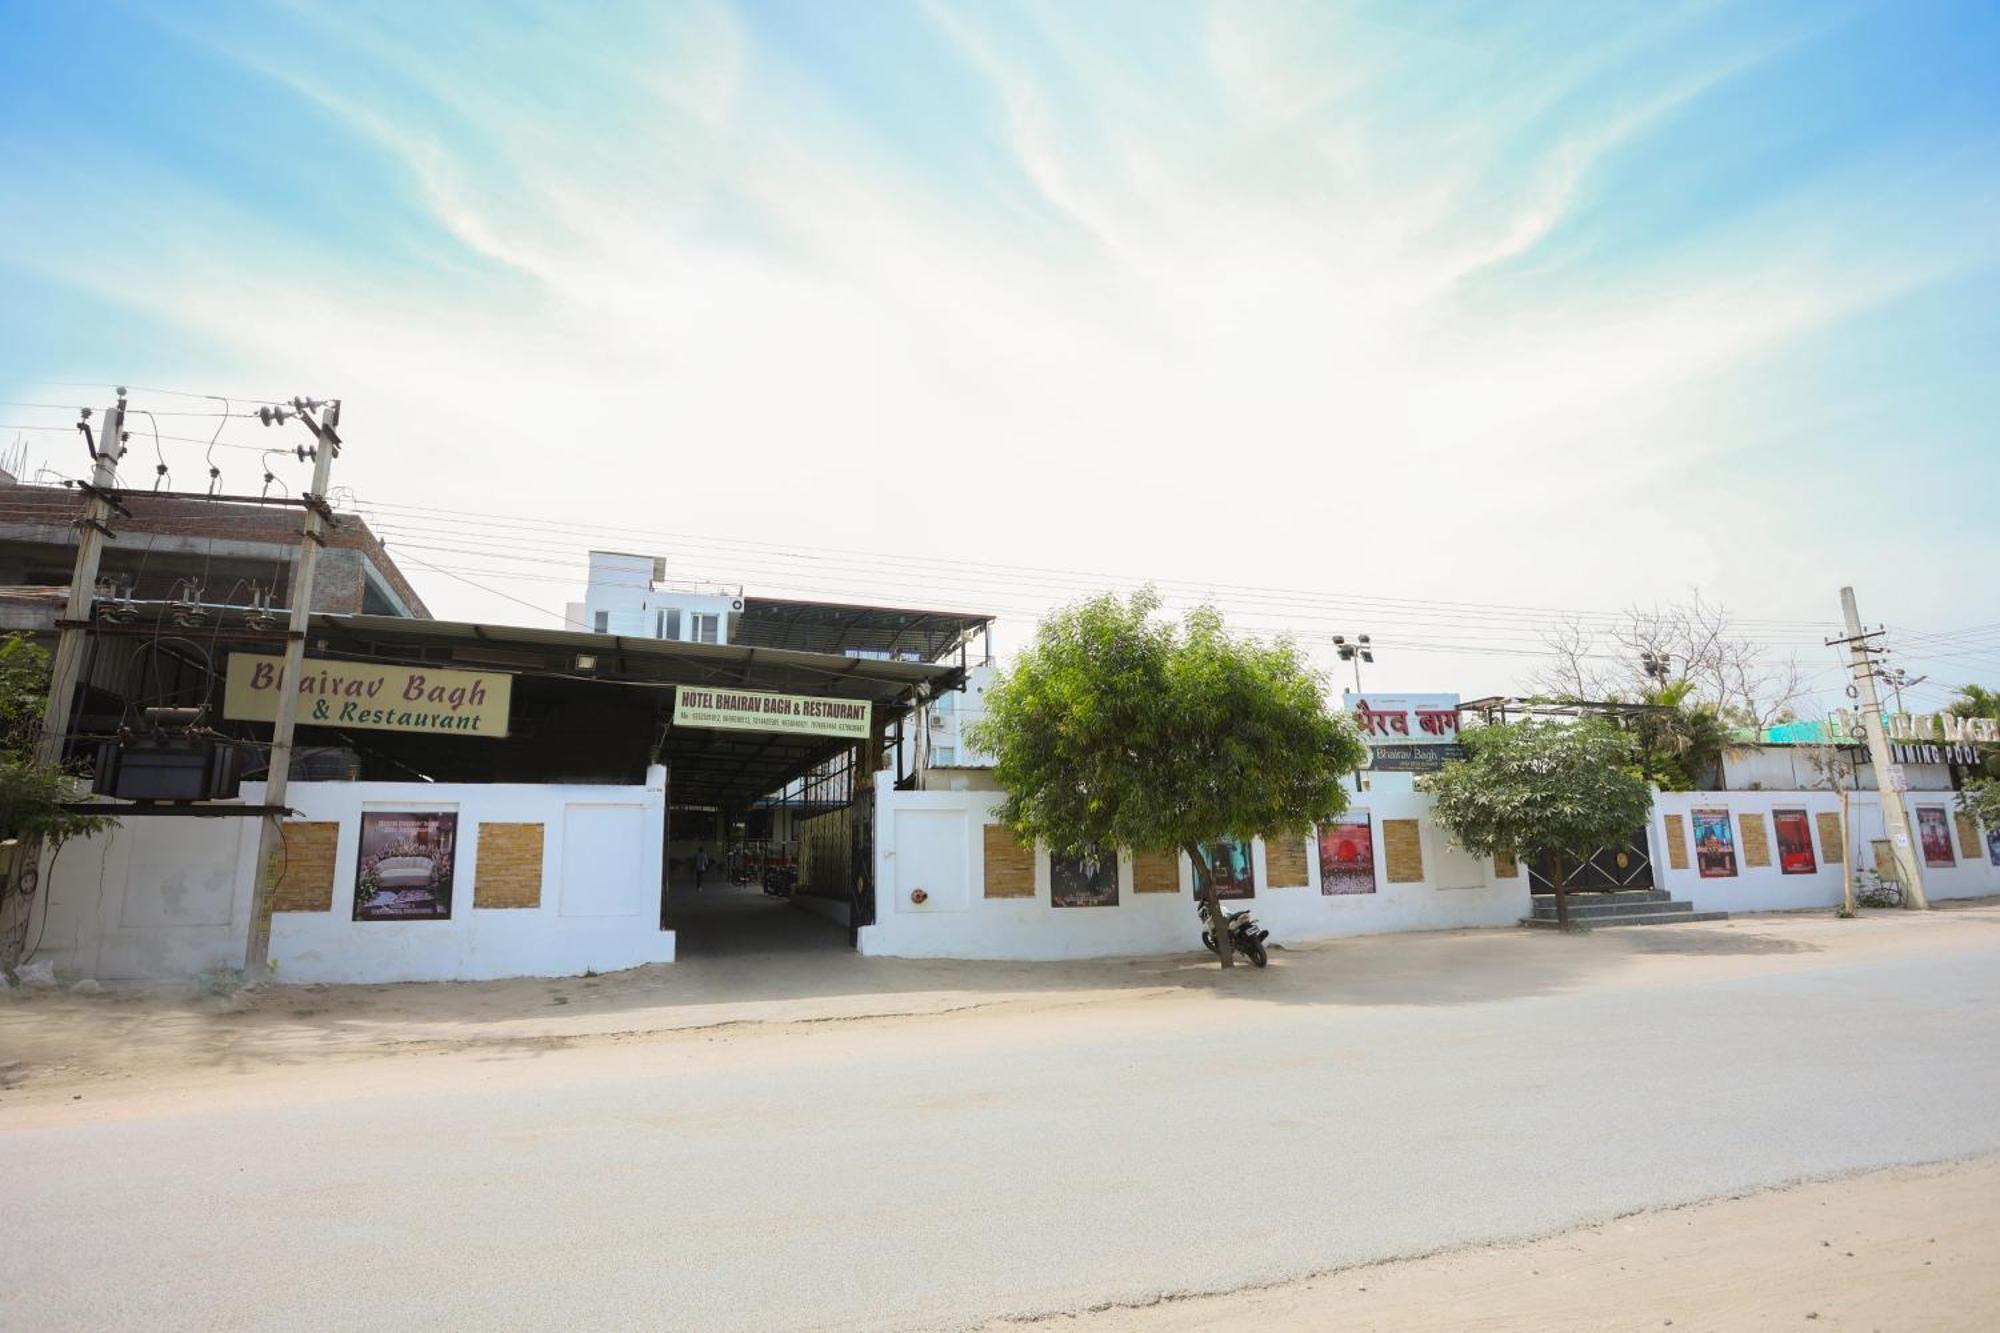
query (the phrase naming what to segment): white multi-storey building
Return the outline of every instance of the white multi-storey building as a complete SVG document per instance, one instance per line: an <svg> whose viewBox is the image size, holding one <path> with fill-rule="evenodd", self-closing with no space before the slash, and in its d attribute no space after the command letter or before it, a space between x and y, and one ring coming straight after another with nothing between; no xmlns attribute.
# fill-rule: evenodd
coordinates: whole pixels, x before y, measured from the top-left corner
<svg viewBox="0 0 2000 1333"><path fill-rule="evenodd" d="M627 637L715 644L733 643L735 623L745 607L741 588L668 580L664 558L594 550L589 553L589 579L584 602L569 604L567 617L572 627Z"/></svg>

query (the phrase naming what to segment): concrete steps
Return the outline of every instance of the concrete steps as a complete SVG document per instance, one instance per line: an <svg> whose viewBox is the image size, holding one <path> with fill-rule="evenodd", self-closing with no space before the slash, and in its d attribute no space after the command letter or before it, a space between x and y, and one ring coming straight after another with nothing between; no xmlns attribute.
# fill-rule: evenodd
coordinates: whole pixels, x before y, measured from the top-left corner
<svg viewBox="0 0 2000 1333"><path fill-rule="evenodd" d="M1667 925L1728 919L1727 912L1696 912L1690 902L1673 900L1666 891L1656 889L1595 893L1572 892L1568 896L1569 916L1572 924L1592 928L1616 926ZM1558 927L1554 894L1537 894L1532 897L1532 916L1523 919L1522 924L1532 928L1553 929Z"/></svg>

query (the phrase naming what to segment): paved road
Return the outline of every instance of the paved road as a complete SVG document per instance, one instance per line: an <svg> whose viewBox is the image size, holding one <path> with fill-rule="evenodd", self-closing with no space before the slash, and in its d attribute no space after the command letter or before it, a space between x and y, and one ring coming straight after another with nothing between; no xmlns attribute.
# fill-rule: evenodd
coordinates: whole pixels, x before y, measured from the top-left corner
<svg viewBox="0 0 2000 1333"><path fill-rule="evenodd" d="M1066 1309L1167 1291L1216 1290L1455 1243L1532 1234L1619 1212L1810 1176L2000 1149L2000 928L1967 932L1960 948L1680 983L1496 985L1485 999L1441 976L1431 1005L1424 977L1397 979L1395 1004L1304 1002L1300 987L1272 987L1276 1002L1202 992L1018 1012L811 1025L772 1032L518 1054L375 1060L86 1124L0 1127L7 1244L0 1246L0 1325L11 1327L664 1327L706 1329L957 1327L1000 1313ZM1252 975L1227 989L1257 995Z"/></svg>

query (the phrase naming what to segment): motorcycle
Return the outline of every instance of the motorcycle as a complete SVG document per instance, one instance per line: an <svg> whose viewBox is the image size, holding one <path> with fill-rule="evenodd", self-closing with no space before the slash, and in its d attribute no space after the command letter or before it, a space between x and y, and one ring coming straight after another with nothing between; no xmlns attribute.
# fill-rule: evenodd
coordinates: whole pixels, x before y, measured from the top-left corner
<svg viewBox="0 0 2000 1333"><path fill-rule="evenodd" d="M795 866L779 864L766 866L763 876L763 891L770 896L789 897L795 892L797 883L797 870Z"/></svg>
<svg viewBox="0 0 2000 1333"><path fill-rule="evenodd" d="M1268 964L1268 958L1265 943L1270 934L1269 930L1259 926L1248 910L1232 911L1222 909L1233 950L1249 958L1254 966L1262 968ZM1207 901L1197 898L1197 907L1203 926L1201 941L1210 952L1219 952Z"/></svg>

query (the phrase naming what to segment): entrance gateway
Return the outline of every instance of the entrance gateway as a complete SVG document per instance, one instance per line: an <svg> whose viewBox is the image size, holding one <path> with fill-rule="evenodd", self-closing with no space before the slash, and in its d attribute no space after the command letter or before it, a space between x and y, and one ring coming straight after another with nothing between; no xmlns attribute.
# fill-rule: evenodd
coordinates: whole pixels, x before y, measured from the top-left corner
<svg viewBox="0 0 2000 1333"><path fill-rule="evenodd" d="M988 627L988 616L744 597L719 643L375 616L313 616L300 682L282 682L275 655L284 634L227 611L190 650L168 607L139 604L137 618L102 618L79 732L112 731L143 704L199 717L216 744L241 753L239 800L177 805L184 815L258 806L262 762L282 688L298 688L302 704L272 920L273 959L283 980L366 981L574 974L708 951L695 932L716 925L712 914L675 926L676 907L692 898L692 858L706 856L703 896L714 907L754 856L759 878L736 897L775 932L800 921L837 946L873 920L872 846L877 778L912 786L917 712L964 683L969 646ZM58 866L60 880L123 876L125 864L183 864L202 896L161 904L144 882L107 886L122 933L99 939L93 912L53 922L48 948L105 977L188 975L240 963L245 926L240 889L255 872L256 820L132 819L166 810L122 804L117 856L79 841ZM782 898L762 893L763 868L779 869ZM55 883L56 898L86 904L95 896ZM743 952L774 952L752 937Z"/></svg>

